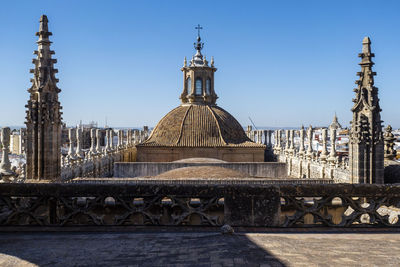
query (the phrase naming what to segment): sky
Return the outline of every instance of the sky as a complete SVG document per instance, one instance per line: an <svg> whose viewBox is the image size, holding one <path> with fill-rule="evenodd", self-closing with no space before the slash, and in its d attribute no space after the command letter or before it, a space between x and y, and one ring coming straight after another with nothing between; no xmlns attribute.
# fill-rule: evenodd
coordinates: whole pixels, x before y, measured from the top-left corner
<svg viewBox="0 0 400 267"><path fill-rule="evenodd" d="M108 1L40 1L2 1L0 11L0 50L2 54L0 61L0 126L24 125L25 107L29 96L27 90L30 86L33 52L37 47L35 33L38 29L40 15L48 15L52 44L57 62L60 93L64 121L69 125L97 121L101 127L107 122L112 127L136 127L144 125L154 126L169 111L180 104L183 81L181 69L185 55L189 60L195 52L193 46L197 33L195 26L199 23L203 28L201 35L205 44L202 52L209 58L214 55L216 70L215 89L219 97L217 104L229 112L244 126L250 124L249 116L257 127L299 127L303 125L328 126L336 112L342 126L348 126L352 117L351 110L360 59L356 56L361 52L363 36L371 37L376 73L375 84L378 88L384 125L390 124L396 128L400 127L400 63L400 35L398 31L400 27L400 1L305 1L124 1L120 0Z"/></svg>

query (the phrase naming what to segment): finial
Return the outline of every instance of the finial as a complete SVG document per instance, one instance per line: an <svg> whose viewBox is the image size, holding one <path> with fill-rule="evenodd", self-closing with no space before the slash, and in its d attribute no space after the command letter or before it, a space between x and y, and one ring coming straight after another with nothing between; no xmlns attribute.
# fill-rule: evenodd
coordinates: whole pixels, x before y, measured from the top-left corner
<svg viewBox="0 0 400 267"><path fill-rule="evenodd" d="M207 62L206 57L204 54L204 61L203 59L204 65L204 66L208 66L208 60Z"/></svg>
<svg viewBox="0 0 400 267"><path fill-rule="evenodd" d="M200 25L199 23L198 25L194 28L198 30L198 39L199 37L201 41L200 34L200 30L203 29Z"/></svg>
<svg viewBox="0 0 400 267"><path fill-rule="evenodd" d="M211 63L210 61L211 67L214 67L214 59L212 55L211 59Z"/></svg>
<svg viewBox="0 0 400 267"><path fill-rule="evenodd" d="M184 60L184 67L187 67L187 60L185 55Z"/></svg>
<svg viewBox="0 0 400 267"><path fill-rule="evenodd" d="M362 53L371 53L371 49L370 46L371 42L369 37L367 36L366 38L365 36L362 42L363 46L362 51Z"/></svg>
<svg viewBox="0 0 400 267"><path fill-rule="evenodd" d="M36 36L39 36L39 38L38 42L44 41L49 42L49 41L48 37L52 35L52 33L48 31L48 19L46 15L43 15L40 17L40 21L39 32L36 32Z"/></svg>
<svg viewBox="0 0 400 267"><path fill-rule="evenodd" d="M48 30L48 19L46 15L42 15L40 18L40 26L39 31L47 32Z"/></svg>
<svg viewBox="0 0 400 267"><path fill-rule="evenodd" d="M197 42L195 43L194 44L195 49L200 53L200 52L203 48L204 47L204 43L201 42L200 31L202 29L203 29L200 25L199 23L198 25L194 28L198 30L198 33Z"/></svg>

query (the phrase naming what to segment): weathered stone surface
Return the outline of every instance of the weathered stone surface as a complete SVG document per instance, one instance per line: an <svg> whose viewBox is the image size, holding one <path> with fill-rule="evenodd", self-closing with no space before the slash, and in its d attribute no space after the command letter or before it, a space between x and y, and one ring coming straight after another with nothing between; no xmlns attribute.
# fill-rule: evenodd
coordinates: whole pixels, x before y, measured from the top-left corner
<svg viewBox="0 0 400 267"><path fill-rule="evenodd" d="M61 154L60 150L61 146L61 105L58 99L58 95L61 90L57 86L58 79L54 76L58 71L53 67L57 60L52 58L53 51L50 50L50 43L49 36L53 35L48 30L48 19L44 14L40 19L40 26L39 31L35 34L40 38L37 42L38 50L34 53L38 56L33 61L35 68L30 71L34 74L32 81L32 87L28 90L30 97L28 101L26 115L27 140L26 141L26 164L27 168L26 175L26 179L60 181L61 173Z"/></svg>
<svg viewBox="0 0 400 267"><path fill-rule="evenodd" d="M352 183L384 183L384 142L380 112L381 112L378 95L378 88L374 86L374 77L377 73L372 70L373 63L371 58L375 56L371 51L371 42L369 38L365 37L362 44L362 53L358 54L362 61L358 64L361 66L361 72L357 73L361 78L356 81L357 87L353 90L357 93L353 101L355 105L352 107L353 119L351 123L349 150L349 158L351 177Z"/></svg>
<svg viewBox="0 0 400 267"><path fill-rule="evenodd" d="M225 222L233 226L275 226L279 226L280 206L279 188L270 186L272 187L260 188L249 190L242 190L245 188L232 188L225 196L224 209L225 207Z"/></svg>
<svg viewBox="0 0 400 267"><path fill-rule="evenodd" d="M184 167L197 166L216 166L226 168L228 168L249 174L249 176L258 177L281 178L287 178L286 163L268 162L258 162L236 163L232 162L228 163L214 163L210 162L206 163L188 162L172 162L168 163L164 162L116 162L114 165L114 177L132 177L155 176L170 170Z"/></svg>

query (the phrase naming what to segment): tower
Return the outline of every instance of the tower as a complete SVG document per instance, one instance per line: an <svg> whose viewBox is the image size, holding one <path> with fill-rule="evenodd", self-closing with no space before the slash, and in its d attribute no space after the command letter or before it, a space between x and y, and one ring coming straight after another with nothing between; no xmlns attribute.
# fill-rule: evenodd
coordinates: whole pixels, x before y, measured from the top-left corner
<svg viewBox="0 0 400 267"><path fill-rule="evenodd" d="M39 37L37 42L38 46L38 50L33 52L37 57L32 61L36 68L29 70L35 76L31 79L32 85L28 90L30 97L28 101L26 114L27 141L26 145L27 169L27 179L42 180L50 180L55 181L60 179L61 165L60 161L61 155L60 151L61 147L61 106L58 100L58 94L61 90L57 86L58 79L54 75L59 71L52 66L58 61L50 57L55 52L50 50L50 43L49 36L53 35L48 30L48 18L43 14L40 19L40 23L39 32L35 33Z"/></svg>
<svg viewBox="0 0 400 267"><path fill-rule="evenodd" d="M372 61L373 53L371 53L371 42L369 38L365 37L362 44L362 53L358 54L362 61L358 64L361 66L361 71L356 74L361 77L356 82L357 86L354 90L357 96L353 99L354 105L352 109L353 115L353 119L351 123L349 153L350 167L352 183L383 183L384 169L384 148L382 128L380 114L381 109L379 105L378 90L374 85L374 77L376 73L372 71L373 62Z"/></svg>
<svg viewBox="0 0 400 267"><path fill-rule="evenodd" d="M210 66L206 58L201 52L205 44L201 42L200 31L201 28L199 24L196 28L198 31L197 42L194 43L194 48L196 49L196 53L190 61L189 66L187 65L186 56L184 60L184 65L182 69L183 75L183 91L180 98L183 104L185 103L208 104L212 105L216 103L217 96L214 90L214 73L217 69L214 67L214 61L212 57L211 59Z"/></svg>

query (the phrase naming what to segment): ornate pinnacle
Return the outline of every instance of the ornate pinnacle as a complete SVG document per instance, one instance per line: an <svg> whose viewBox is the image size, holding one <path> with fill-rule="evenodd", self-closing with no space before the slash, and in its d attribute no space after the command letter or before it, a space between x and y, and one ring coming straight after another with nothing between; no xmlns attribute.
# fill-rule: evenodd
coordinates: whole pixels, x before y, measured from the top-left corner
<svg viewBox="0 0 400 267"><path fill-rule="evenodd" d="M47 43L49 44L51 43L48 38L48 37L52 35L52 33L48 31L48 19L46 15L42 15L40 19L40 23L39 30L36 34L36 36L39 36L39 40L36 42L39 44Z"/></svg>
<svg viewBox="0 0 400 267"><path fill-rule="evenodd" d="M46 15L42 15L40 19L40 23L39 30L35 35L40 37L37 42L39 48L33 53L38 56L33 60L33 64L35 64L35 69L31 69L30 72L34 74L34 79L30 80L33 82L33 86L30 90L38 89L45 87L46 84L50 82L54 88L57 93L61 91L55 86L58 80L54 75L59 71L52 66L58 61L56 59L52 59L52 55L54 54L54 51L50 50L50 43L49 36L53 34L48 31L48 20Z"/></svg>

